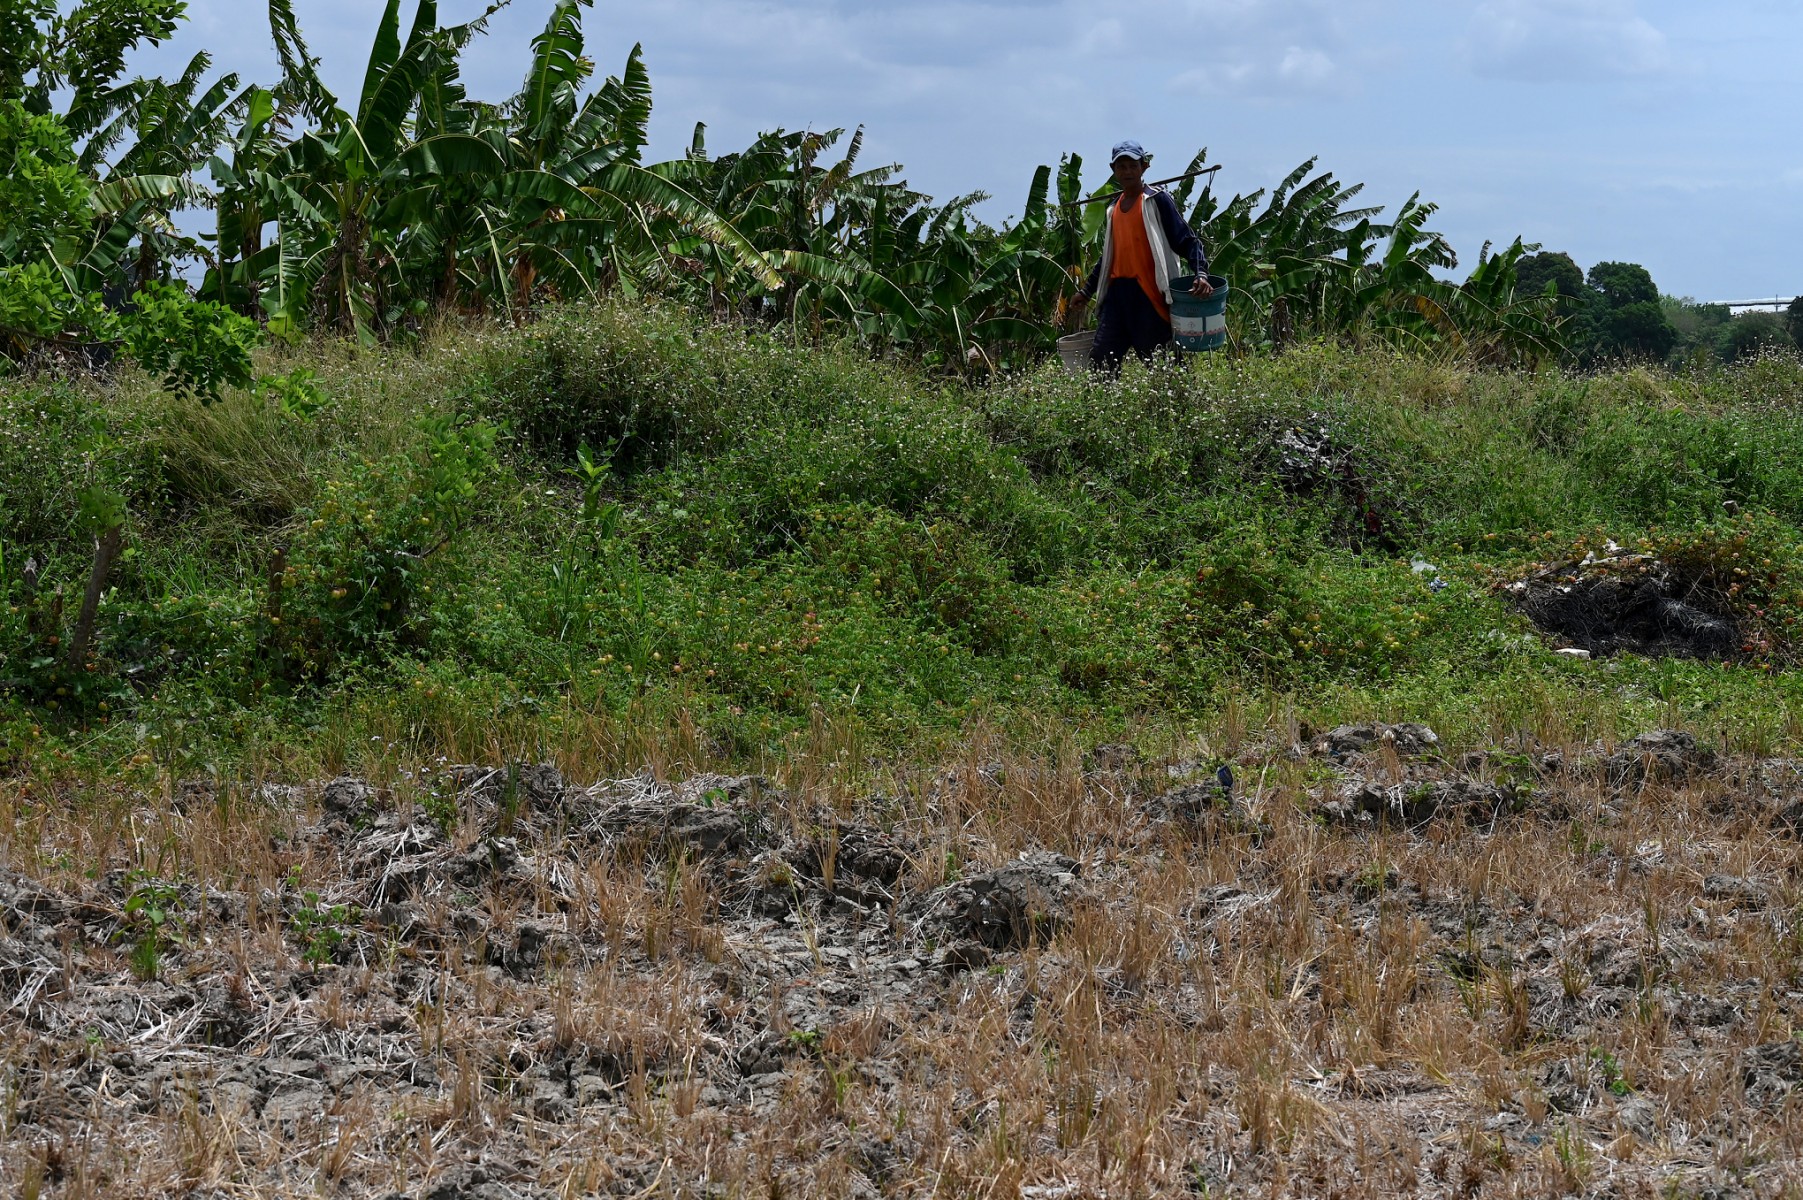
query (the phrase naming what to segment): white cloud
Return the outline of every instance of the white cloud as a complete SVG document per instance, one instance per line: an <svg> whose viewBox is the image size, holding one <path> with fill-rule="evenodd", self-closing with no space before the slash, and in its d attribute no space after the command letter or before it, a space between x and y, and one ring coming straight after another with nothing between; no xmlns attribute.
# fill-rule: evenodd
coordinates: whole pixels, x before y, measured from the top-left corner
<svg viewBox="0 0 1803 1200"><path fill-rule="evenodd" d="M1671 60L1665 34L1638 14L1634 0L1486 0L1474 11L1466 46L1471 65L1479 74L1531 81L1589 81L1604 78L1650 76L1663 70Z"/></svg>
<svg viewBox="0 0 1803 1200"><path fill-rule="evenodd" d="M1097 55L1114 56L1129 48L1129 39L1123 24L1119 19L1109 18L1098 21L1083 31L1077 42L1077 49L1081 58Z"/></svg>
<svg viewBox="0 0 1803 1200"><path fill-rule="evenodd" d="M1306 88L1318 88L1332 81L1335 75L1335 64L1329 56L1320 50L1291 45L1287 50L1278 69L1278 75L1287 82Z"/></svg>
<svg viewBox="0 0 1803 1200"><path fill-rule="evenodd" d="M1371 0L1181 0L1166 12L1142 14L1142 26L1168 28L1193 64L1169 79L1169 88L1180 94L1198 94L1261 101L1295 101L1330 96L1345 96L1362 90L1364 74L1385 52L1387 22L1383 4Z"/></svg>
<svg viewBox="0 0 1803 1200"><path fill-rule="evenodd" d="M1168 88L1181 94L1202 94L1264 100L1299 99L1349 91L1356 86L1355 81L1340 70L1334 58L1320 48L1294 45L1280 48L1238 51L1236 57L1215 59L1210 65L1182 72L1170 78Z"/></svg>

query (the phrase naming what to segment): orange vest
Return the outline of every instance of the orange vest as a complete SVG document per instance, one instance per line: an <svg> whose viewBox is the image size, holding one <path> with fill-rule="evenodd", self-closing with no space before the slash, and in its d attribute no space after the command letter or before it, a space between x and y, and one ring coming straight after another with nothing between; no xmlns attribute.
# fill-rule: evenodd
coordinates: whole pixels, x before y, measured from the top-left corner
<svg viewBox="0 0 1803 1200"><path fill-rule="evenodd" d="M1142 206L1147 199L1142 192L1130 209L1124 207L1128 202L1126 195L1110 207L1112 244L1111 279L1133 279L1164 319L1170 320L1169 308L1159 286L1151 247L1145 226Z"/></svg>

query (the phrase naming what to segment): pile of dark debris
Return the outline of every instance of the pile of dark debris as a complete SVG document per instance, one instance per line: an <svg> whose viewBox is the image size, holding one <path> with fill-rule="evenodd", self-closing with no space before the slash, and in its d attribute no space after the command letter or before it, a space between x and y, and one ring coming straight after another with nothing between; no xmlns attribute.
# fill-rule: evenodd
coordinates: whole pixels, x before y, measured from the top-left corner
<svg viewBox="0 0 1803 1200"><path fill-rule="evenodd" d="M1549 565L1504 586L1504 592L1535 625L1569 647L1599 658L1625 652L1651 657L1729 660L1747 656L1752 651L1741 625L1725 598L1700 580L1649 553L1629 553L1611 541L1602 553Z"/></svg>

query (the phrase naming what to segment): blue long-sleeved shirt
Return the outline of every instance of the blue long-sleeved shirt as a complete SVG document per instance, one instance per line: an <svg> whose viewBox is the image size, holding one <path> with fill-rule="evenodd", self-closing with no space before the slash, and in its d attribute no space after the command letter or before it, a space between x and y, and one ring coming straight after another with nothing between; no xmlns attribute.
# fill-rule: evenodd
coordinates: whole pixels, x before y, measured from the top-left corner
<svg viewBox="0 0 1803 1200"><path fill-rule="evenodd" d="M1149 188L1143 193L1142 202L1151 202L1159 213L1161 226L1167 241L1175 253L1188 262L1192 274L1202 275L1207 272L1208 264L1205 247L1183 216L1169 192L1161 188ZM1082 290L1085 295L1094 296L1097 290L1102 263L1098 261L1088 275ZM1109 220L1112 220L1112 211L1118 203L1118 199L1109 201Z"/></svg>

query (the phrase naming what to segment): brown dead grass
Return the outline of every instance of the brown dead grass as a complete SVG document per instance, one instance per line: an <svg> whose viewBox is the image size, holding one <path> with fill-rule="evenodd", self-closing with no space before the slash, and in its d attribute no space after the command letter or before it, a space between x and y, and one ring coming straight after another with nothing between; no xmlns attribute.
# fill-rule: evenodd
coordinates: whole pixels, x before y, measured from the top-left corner
<svg viewBox="0 0 1803 1200"><path fill-rule="evenodd" d="M1750 1069L1749 1052L1793 1039L1800 1014L1799 842L1771 817L1786 795L1746 785L1742 759L1704 777L1625 790L1582 770L1547 782L1527 811L1490 827L1443 821L1418 829L1327 827L1312 815L1323 766L1292 752L1293 721L1254 728L1236 711L1214 744L1237 749L1244 811L1188 826L1148 822L1143 801L1168 785L1164 760L1089 773L1072 745L1029 751L978 730L953 762L835 769L853 748L822 727L773 773L790 832L806 832L826 811L883 825L912 847L894 907L836 901L822 885L785 918L748 908L745 888L784 869L584 840L556 813L525 813L516 831L531 881L461 886L419 900L422 935L402 936L363 913L331 964L308 964L292 912L303 890L327 903L366 894L369 881L346 875L344 845L318 830L310 792L283 799L242 787L24 777L0 781L0 877L9 889L0 961L0 1189L18 1196L1126 1196L1796 1196L1803 1185L1803 1078ZM1081 860L1090 892L1057 936L952 971L922 911L934 887L1042 848ZM703 737L680 725L661 736L569 747L565 775L586 781L634 763L672 780L709 770ZM182 884L182 926L153 982L132 975L123 870ZM486 817L468 806L452 826L451 852L482 844ZM522 968L506 958L528 924L549 931L543 955ZM395 760L384 803L403 810L425 796ZM1388 754L1367 766L1399 780L1414 768ZM41 920L22 908L24 895L54 895Z"/></svg>

